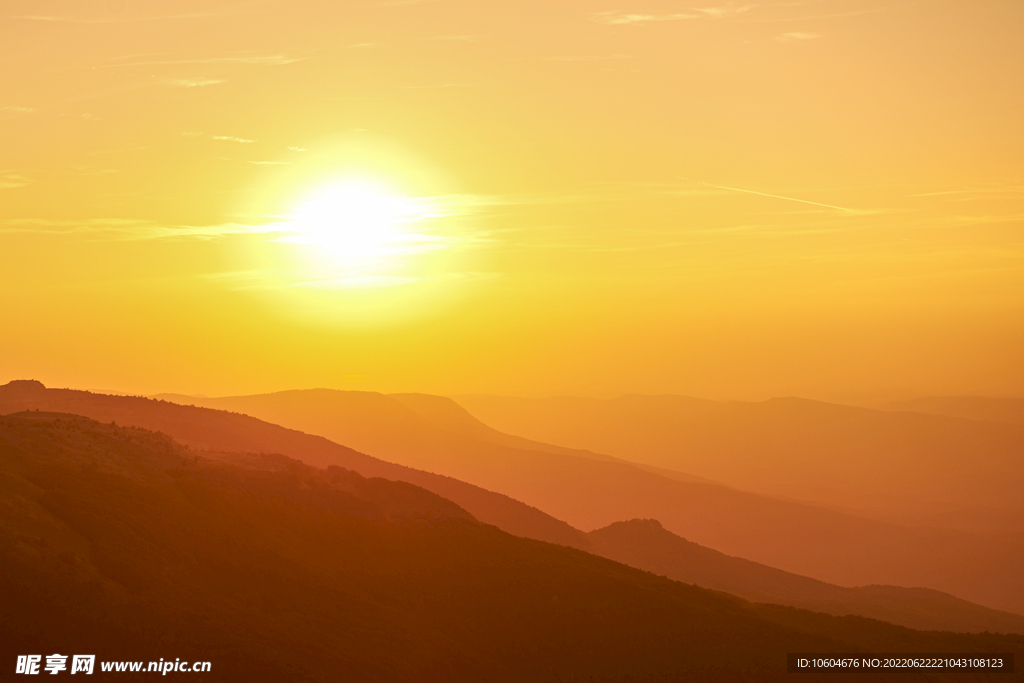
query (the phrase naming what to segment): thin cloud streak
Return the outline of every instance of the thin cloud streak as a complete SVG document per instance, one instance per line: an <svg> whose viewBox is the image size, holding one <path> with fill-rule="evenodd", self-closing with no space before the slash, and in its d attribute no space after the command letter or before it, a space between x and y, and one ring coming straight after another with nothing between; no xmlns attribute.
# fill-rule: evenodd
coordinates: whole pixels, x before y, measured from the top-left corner
<svg viewBox="0 0 1024 683"><path fill-rule="evenodd" d="M775 40L781 42L787 43L796 42L804 42L817 39L821 37L820 34L805 32L790 32L776 36Z"/></svg>
<svg viewBox="0 0 1024 683"><path fill-rule="evenodd" d="M619 12L603 12L592 15L592 20L596 22L611 25L619 25L642 24L656 22L676 21L696 19L701 18L706 15L696 14L683 14L679 13L675 14L660 15L640 14L627 14Z"/></svg>
<svg viewBox="0 0 1024 683"><path fill-rule="evenodd" d="M0 189L11 189L23 187L29 184L29 179L22 174L12 171L0 171Z"/></svg>
<svg viewBox="0 0 1024 683"><path fill-rule="evenodd" d="M750 190L738 188L701 183L703 185L717 189L750 194L789 201L797 202L832 209L849 213L871 213L861 210L853 209L806 200Z"/></svg>
<svg viewBox="0 0 1024 683"><path fill-rule="evenodd" d="M696 8L693 10L709 17L716 18L727 18L744 14L756 6L751 4L737 7Z"/></svg>
<svg viewBox="0 0 1024 683"><path fill-rule="evenodd" d="M963 196L982 196L996 194L1007 194L1012 195L1024 192L1024 185L1004 185L993 187L983 187L967 189L959 189L921 193L906 195L909 197L923 197L946 196L956 195Z"/></svg>
<svg viewBox="0 0 1024 683"><path fill-rule="evenodd" d="M600 12L592 15L591 19L596 22L612 25L644 24L662 22L683 21L708 18L719 19L728 18L745 14L756 5L745 5L737 7L692 8L685 12L665 14L642 14L613 11Z"/></svg>
<svg viewBox="0 0 1024 683"><path fill-rule="evenodd" d="M203 226L176 225L170 226L143 220L119 219L54 220L48 219L21 219L0 221L0 234L31 233L46 235L82 235L117 241L134 241L158 239L189 238L207 240L236 235L263 235L281 233L282 229L277 224L257 225L233 223Z"/></svg>
<svg viewBox="0 0 1024 683"><path fill-rule="evenodd" d="M212 136L212 140L227 141L231 141L246 144L254 143L258 140L252 139L248 139L232 136Z"/></svg>
<svg viewBox="0 0 1024 683"><path fill-rule="evenodd" d="M168 225L156 221L140 219L89 219L75 220L32 218L0 220L0 234L25 233L60 235L89 235L99 238L121 241L179 238L190 238L208 240L230 236L261 236L278 241L292 241L296 234L295 222L287 215L252 215L237 218L241 221L209 225ZM424 206L424 211L414 222L426 225L466 217L473 213L474 207L486 203L486 199L470 195L439 195L415 198ZM459 236L447 236L442 234L410 233L402 236L402 241L406 246L420 250L462 245L466 246L488 242L489 233L460 231ZM12 182L27 183L27 179L13 171L0 171L0 184L8 177ZM278 161L248 161L257 165L274 165L291 163Z"/></svg>
<svg viewBox="0 0 1024 683"><path fill-rule="evenodd" d="M219 84L226 82L224 79L212 79L205 78L201 79L177 79L166 81L167 84L172 86L179 87L189 88L206 87Z"/></svg>

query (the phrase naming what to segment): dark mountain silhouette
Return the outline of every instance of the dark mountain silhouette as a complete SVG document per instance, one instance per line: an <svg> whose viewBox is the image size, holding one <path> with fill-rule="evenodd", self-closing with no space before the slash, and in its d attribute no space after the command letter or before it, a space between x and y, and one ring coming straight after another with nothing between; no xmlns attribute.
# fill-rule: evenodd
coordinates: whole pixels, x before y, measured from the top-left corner
<svg viewBox="0 0 1024 683"><path fill-rule="evenodd" d="M629 460L686 472L746 490L824 505L898 523L980 531L1019 536L1024 525L1024 426L972 422L935 415L888 412L784 397L762 402L719 402L676 396L629 396L609 400L572 398L526 399L485 396L461 396L457 400L477 418L502 431L569 447L596 450Z"/></svg>
<svg viewBox="0 0 1024 683"><path fill-rule="evenodd" d="M413 483L455 502L472 513L477 519L497 526L515 535L577 547L585 543L583 533L564 522L509 497L451 478L382 461L320 437L264 422L251 416L139 397L109 395L66 389L48 389L37 381L19 380L0 386L0 414L29 410L53 411L81 415L103 422L114 422L165 433L182 443L201 451L222 451L282 453L318 467L336 465L356 471L363 475Z"/></svg>
<svg viewBox="0 0 1024 683"><path fill-rule="evenodd" d="M866 579L853 578L849 584L876 583L930 585L922 581L889 579L855 552L879 543L895 570L910 574L899 562L907 556L909 566L927 579L964 565L942 565L949 553L944 541L964 546L958 538L918 537L915 532L810 507L791 504L710 485L687 485L634 469L625 464L567 456L545 466L517 472L513 465L543 463L551 454L538 450L541 444L527 443L532 450L488 450L479 442L453 441L451 432L426 431L441 440L432 444L422 435L429 423L402 404L388 408L405 420L398 426L380 420L368 434L395 434L410 449L423 442L426 448L448 448L497 460L497 465L481 462L485 467L503 467L510 481L522 481L528 476L558 476L558 483L550 492L591 510L613 503L622 520L641 514L651 517L662 514L676 523L672 530L685 535L686 529L721 530L720 538L732 532L743 541L762 533L761 547L782 557L771 541L782 538L791 546L827 568L840 565L831 556L817 552L813 543L821 543L839 556L862 562ZM513 533L599 553L586 534L525 504L454 479L386 463L323 439L263 422L248 416L136 397L105 396L83 392L8 385L0 388L0 413L22 407L74 411L97 419L158 429L205 450L280 452L318 466L339 465L366 475L412 482L460 504L481 520ZM1016 577L1012 562L1005 568L980 550L975 557L992 563L1006 577L982 595L992 595L997 606L1006 595L1005 586ZM630 495L624 503L590 495L602 486ZM432 396L428 402L456 416L466 412L448 400ZM354 411L340 416L356 424L373 423L374 416ZM914 610L905 610L899 623L918 625ZM959 623L959 630L974 628L978 620ZM952 620L958 619L956 610L938 608ZM389 398L370 394L371 400L388 405ZM924 548L931 554L913 556L913 548ZM664 574L658 567L636 564L641 568ZM847 613L858 613L861 607L851 602ZM938 558L936 567L927 566L928 558ZM785 529L794 530L795 537L785 538ZM314 419L318 415L315 403L309 410ZM842 547L841 541L851 541L852 549ZM591 528L617 521L614 517ZM397 449L390 454L400 457L404 451ZM725 548L733 556L743 552ZM714 545L698 537L703 545Z"/></svg>
<svg viewBox="0 0 1024 683"><path fill-rule="evenodd" d="M5 514L0 531L1 637L7 661L25 652L95 652L99 659L153 660L169 656L212 661L216 680L376 681L783 680L786 651L1023 652L1024 637L920 632L857 617L837 618L789 608L754 605L729 596L665 579L569 548L515 537L478 522L454 504L408 483L366 478L343 468L316 469L280 455L249 453L202 457L165 436L67 415L30 413L0 416L0 496ZM850 680L849 673L816 680Z"/></svg>
<svg viewBox="0 0 1024 683"><path fill-rule="evenodd" d="M882 406L886 411L903 411L964 418L966 419L1024 425L1024 398L996 398L969 396L960 397L926 397L903 401L893 401Z"/></svg>
<svg viewBox="0 0 1024 683"><path fill-rule="evenodd" d="M666 530L655 520L634 519L589 532L592 553L683 582L729 593L756 602L781 604L837 615L857 614L901 625L929 630L982 631L1024 633L1024 616L988 609L935 590L876 585L850 588L837 586L724 554L688 541Z"/></svg>
<svg viewBox="0 0 1024 683"><path fill-rule="evenodd" d="M580 529L591 530L628 518L658 518L670 531L702 545L780 569L840 585L880 584L929 587L996 609L1024 613L1024 577L1014 568L1024 564L1024 540L1006 535L997 539L971 531L936 528L912 528L802 503L747 492L702 481L684 481L642 469L623 461L585 451L544 447L541 443L497 437L486 425L471 426L472 417L440 396L427 400L406 395L391 396L370 392L345 392L320 389L241 397L191 399L197 404L241 412L305 432L314 433L403 465L447 475L525 502Z"/></svg>

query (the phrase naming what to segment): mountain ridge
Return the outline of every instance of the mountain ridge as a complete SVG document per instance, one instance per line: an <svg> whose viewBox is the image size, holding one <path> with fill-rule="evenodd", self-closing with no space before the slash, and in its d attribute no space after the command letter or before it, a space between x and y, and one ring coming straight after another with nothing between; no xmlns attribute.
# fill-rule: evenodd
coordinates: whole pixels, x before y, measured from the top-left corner
<svg viewBox="0 0 1024 683"><path fill-rule="evenodd" d="M416 483L426 482L431 491L462 505L480 519L517 535L550 541L621 560L604 549L595 546L592 534L586 534L560 520L517 502L450 478L416 471L380 461L333 444L321 438L292 432L276 425L263 425L254 418L211 411L211 415L243 428L242 438L235 444L242 447L252 447L251 437L262 429L273 429L298 440L290 444L279 435L272 445L281 446L294 455L322 465L340 464L362 472L365 476L384 476L390 479L402 479ZM104 410L93 406L92 412L103 417L104 421L115 418L121 425L146 413L143 409L170 412L172 417L182 409L174 405L145 399L120 397L106 398L101 395L76 393L60 394L58 389L51 402L66 404L79 400L79 407L96 402L108 405ZM195 437L191 431L181 429L182 418L157 420L151 415L146 422ZM626 563L663 575L674 576L653 563L634 562ZM912 614L909 622L890 612L890 620L912 626L938 622L919 621ZM493 500L506 501L507 518L502 518L500 506L493 505ZM483 506L472 495L492 497L490 502ZM1001 623L1002 617L990 615L988 626ZM827 609L835 613L852 613L840 606ZM310 451L311 447L327 447L328 454ZM692 581L711 588L722 587L712 582ZM204 415L207 408L195 408L196 412L184 411L193 415ZM735 585L724 588L735 594L743 593ZM748 594L751 599L770 599L762 594ZM222 440L214 445L224 447L231 445L230 440ZM0 386L0 406L4 405L4 389ZM349 459L341 460L328 456L337 456L339 451ZM749 562L730 553L735 562ZM962 622L961 629L967 628L963 624L973 625L980 622ZM537 527L531 528L530 519L536 519ZM481 506L486 514L477 514ZM199 443L206 449L210 443ZM117 411L110 406L122 406ZM868 613L861 606L860 613ZM718 552L705 548L710 553Z"/></svg>
<svg viewBox="0 0 1024 683"><path fill-rule="evenodd" d="M887 411L785 396L760 402L696 400L689 397L629 395L611 399L550 398L538 399L467 395L456 398L473 416L503 431L568 447L599 450L621 458L687 472L743 490L817 504L899 524L951 528L988 533L1019 534L1024 527L1024 501L1018 493L1024 486L1024 426L1007 424L985 424L939 415Z"/></svg>
<svg viewBox="0 0 1024 683"><path fill-rule="evenodd" d="M881 406L882 410L912 412L955 417L979 421L1000 422L1010 424L1024 425L1024 398L1000 398L976 396L936 396L889 402Z"/></svg>
<svg viewBox="0 0 1024 683"><path fill-rule="evenodd" d="M782 679L787 651L877 651L882 644L921 652L1020 652L1024 637L993 634L970 635L916 631L858 617L838 618L790 608L752 604L735 597L666 579L569 548L516 537L476 521L452 503L407 483L369 478L336 467L323 470L277 454L224 453L213 459L152 431L41 412L0 417L0 495L9 513L0 529L0 575L8 589L0 597L7 618L0 624L1 648L9 653L30 652L39 643L94 652L102 659L148 659L156 651L212 660L218 680L297 680L436 681L453 680L552 681L579 678L601 681Z"/></svg>
<svg viewBox="0 0 1024 683"><path fill-rule="evenodd" d="M666 530L657 520L633 519L616 523L587 533L593 544L591 552L677 580L728 593L755 602L785 605L840 616L855 614L905 626L930 630L956 630L1024 633L1024 615L985 608L933 589L875 585L842 587L724 554L688 541Z"/></svg>
<svg viewBox="0 0 1024 683"><path fill-rule="evenodd" d="M365 477L339 468L323 470L278 455L226 454L213 461L159 433L72 416L35 414L0 416L0 495L7 513L0 529L0 577L7 588L0 597L6 618L0 624L0 648L9 656L35 650L40 642L58 650L96 652L100 659L155 659L154 651L213 661L217 680L299 680L434 681L457 680L538 681L584 678L598 681L771 678L783 675L785 651L869 650L882 641L909 651L1016 651L1024 649L1024 637L987 634L967 635L914 631L867 619L827 617L789 608L769 608L660 577L566 547L516 537L476 521L448 501L409 484Z"/></svg>
<svg viewBox="0 0 1024 683"><path fill-rule="evenodd" d="M586 532L630 518L656 518L675 534L727 554L842 586L881 584L930 587L994 609L1024 612L1024 580L1011 568L1024 562L1024 539L997 539L970 529L904 525L841 511L816 503L703 482L679 481L615 459L596 459L585 451L510 447L451 432L451 420L430 424L430 409L418 414L399 400L380 393L321 390L299 390L253 396L203 399L201 405L236 410L285 426L320 435L406 466L441 473L517 499ZM785 410L786 401L772 403L774 410ZM951 546L962 549L959 557L948 554ZM826 410L843 412L840 405Z"/></svg>

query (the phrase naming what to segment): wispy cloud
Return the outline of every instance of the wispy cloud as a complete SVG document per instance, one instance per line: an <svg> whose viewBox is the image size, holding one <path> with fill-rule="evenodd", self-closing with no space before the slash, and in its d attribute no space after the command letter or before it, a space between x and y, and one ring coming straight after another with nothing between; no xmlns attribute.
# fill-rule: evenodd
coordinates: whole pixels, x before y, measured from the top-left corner
<svg viewBox="0 0 1024 683"><path fill-rule="evenodd" d="M371 49L376 47L378 45L374 42L362 42L346 45L347 49Z"/></svg>
<svg viewBox="0 0 1024 683"><path fill-rule="evenodd" d="M0 108L0 112L5 112L17 114L25 114L34 112L36 110L34 108L21 106L5 106Z"/></svg>
<svg viewBox="0 0 1024 683"><path fill-rule="evenodd" d="M730 6L721 7L689 8L683 12L660 14L652 14L630 13L618 11L607 11L594 14L590 17L595 22L612 25L638 25L661 22L683 21L707 18L720 19L737 16L745 13L754 7L754 5Z"/></svg>
<svg viewBox="0 0 1024 683"><path fill-rule="evenodd" d="M909 197L936 197L940 196L965 197L969 198L997 194L1006 194L1015 195L1024 193L1024 185L1017 182L1011 182L984 186L979 186L971 188L964 188L918 193L907 195Z"/></svg>
<svg viewBox="0 0 1024 683"><path fill-rule="evenodd" d="M745 13L756 6L751 4L749 5L702 8L694 8L693 11L700 13L708 17L719 19L737 16Z"/></svg>
<svg viewBox="0 0 1024 683"><path fill-rule="evenodd" d="M0 189L11 189L25 186L29 184L29 179L25 176L19 173L11 171L0 171Z"/></svg>
<svg viewBox="0 0 1024 683"><path fill-rule="evenodd" d="M250 164L263 166L266 165L288 165L292 162L282 161L249 161Z"/></svg>
<svg viewBox="0 0 1024 683"><path fill-rule="evenodd" d="M27 233L77 235L98 240L198 239L209 240L233 236L256 236L273 241L301 243L302 231L291 217L283 215L254 215L238 218L238 222L229 222L206 225L167 224L152 220L107 218L83 219L79 220L35 218L15 219L0 219L0 233ZM439 195L414 198L418 209L410 225L416 224L424 227L397 236L391 246L394 253L414 253L487 243L486 234L435 234L431 226L439 227L441 233L445 232L446 221L475 214L477 207L491 204L495 198L473 195ZM28 178L15 171L0 170L0 187L18 187L29 182ZM288 162L248 162L258 164L275 164Z"/></svg>
<svg viewBox="0 0 1024 683"><path fill-rule="evenodd" d="M613 25L644 24L658 22L688 20L701 18L706 15L691 13L685 13L663 14L658 15L650 14L636 14L611 11L612 12L602 12L592 15L592 20L598 23Z"/></svg>
<svg viewBox="0 0 1024 683"><path fill-rule="evenodd" d="M817 206L840 211L851 214L858 213L872 213L869 211L857 210L839 206L797 198L768 193L732 187L715 185L702 182L698 184L717 189L754 195Z"/></svg>
<svg viewBox="0 0 1024 683"><path fill-rule="evenodd" d="M174 79L166 81L166 84L177 87L193 88L202 87L206 87L226 82L223 79L197 78L198 79Z"/></svg>
<svg viewBox="0 0 1024 683"><path fill-rule="evenodd" d="M247 144L255 143L257 141L254 139L249 139L233 136L212 136L212 139L222 141L229 141Z"/></svg>
<svg viewBox="0 0 1024 683"><path fill-rule="evenodd" d="M803 42L821 38L820 34L805 32L790 32L776 36L775 40L781 42L787 43L794 42Z"/></svg>
<svg viewBox="0 0 1024 683"><path fill-rule="evenodd" d="M60 235L76 235L97 239L123 241L184 238L210 240L233 235L262 235L280 233L281 229L275 225L257 225L233 223L200 226L182 225L166 225L151 221L130 219L108 219L98 218L81 220L31 219L16 219L0 221L0 233L30 233Z"/></svg>

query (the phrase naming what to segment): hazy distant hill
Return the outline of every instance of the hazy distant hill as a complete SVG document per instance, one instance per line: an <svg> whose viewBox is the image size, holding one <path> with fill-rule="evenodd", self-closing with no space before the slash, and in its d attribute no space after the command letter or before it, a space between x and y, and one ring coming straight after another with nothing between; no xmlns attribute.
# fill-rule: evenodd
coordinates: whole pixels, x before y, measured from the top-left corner
<svg viewBox="0 0 1024 683"><path fill-rule="evenodd" d="M513 497L585 531L626 519L657 518L670 531L709 548L839 585L881 584L930 587L993 608L1024 613L1024 578L1016 568L1024 564L1024 543L954 530L910 528L707 483L662 476L615 459L529 442L500 440L485 426L470 426L471 418L448 400L434 396L432 401L367 392L311 390L242 397L191 399L198 404L242 412L292 428L318 434L394 462L450 476Z"/></svg>
<svg viewBox="0 0 1024 683"><path fill-rule="evenodd" d="M892 411L906 411L964 418L975 420L1024 425L1024 398L994 398L965 396L963 397L927 397L903 401L892 401L885 405L884 409Z"/></svg>
<svg viewBox="0 0 1024 683"><path fill-rule="evenodd" d="M681 481L721 484L702 477L683 472L630 461L590 450L569 448L524 438L499 431L483 423L452 399L440 396L415 393L387 394L388 398L397 400L433 426L440 427L447 431L480 441L512 448L547 452L629 464L640 469Z"/></svg>
<svg viewBox="0 0 1024 683"><path fill-rule="evenodd" d="M404 681L681 680L782 680L786 651L1023 652L1024 637L917 632L862 618L835 618L792 609L764 607L658 577L568 548L515 537L477 522L448 501L406 483L364 478L342 468L318 470L277 455L220 454L217 460L197 456L162 435L67 416L34 414L0 416L0 559L3 658L9 662L25 652L95 652L99 659L149 660L169 656L212 661L214 680Z"/></svg>
<svg viewBox="0 0 1024 683"><path fill-rule="evenodd" d="M788 605L836 615L857 614L915 628L959 631L1024 633L1024 616L985 608L930 589L872 585L852 588L841 587L724 554L688 541L666 530L655 520L637 519L616 523L588 534L591 552L680 581L730 593L752 601Z"/></svg>
<svg viewBox="0 0 1024 683"><path fill-rule="evenodd" d="M631 395L609 400L574 398L525 399L488 396L462 396L457 399L473 416L502 431L563 446L601 451L628 460L691 473L746 490L830 506L900 523L929 525L1021 535L1024 524L1024 426L973 422L937 415L888 412L784 397L762 402L717 402L686 397Z"/></svg>
<svg viewBox="0 0 1024 683"><path fill-rule="evenodd" d="M602 548L594 546L591 537L559 520L515 500L453 479L380 461L324 439L290 430L244 415L141 398L98 395L86 392L48 389L31 381L0 386L0 413L12 411L19 406L58 410L72 410L108 421L145 426L163 431L202 449L284 453L320 466L337 464L368 475L413 482L454 501L471 511L476 517L516 535L546 540L606 555ZM479 435L536 449L543 445L501 434L482 425L449 399L420 396L408 402L418 404L420 417L429 416L441 424L463 421L462 431L472 430ZM945 605L936 607L949 628L993 630L1007 623L999 614L988 614L986 622L976 615L964 620L965 612ZM902 625L930 627L939 622L921 618L920 610L902 608L896 599L882 598L893 603L889 618ZM836 605L821 605L820 609L840 614L876 614L855 601ZM566 497L600 507L602 500L585 500L590 489L586 482L582 485L567 484ZM805 529L821 510L785 504L797 512L808 511L794 528ZM415 427L424 425L399 407L395 410L409 420L402 428L415 436ZM848 536L859 528L838 526L828 520L816 520L826 530L831 528ZM634 566L666 575L661 567L639 556ZM867 524L868 539L879 538L877 525ZM697 510L703 520L699 502L679 505L684 510ZM749 499L745 494L715 486L742 501ZM636 506L640 514L657 506L648 501ZM723 589L739 594L747 588L741 583ZM731 499L726 496L715 504L721 509L727 507ZM908 533L904 530L896 543L907 541ZM655 477L662 485L673 486L671 481ZM882 577L864 580L859 583L885 581ZM632 510L628 505L622 518L630 518ZM882 524L882 533L891 533L891 529ZM695 579L699 585L719 586ZM566 454L574 451L550 447ZM388 431L386 423L376 429ZM727 558L742 564L747 560ZM721 554L705 549L713 557ZM662 511L673 512L662 504ZM812 555L813 547L804 550ZM672 517L678 522L683 515ZM995 585L998 590L1006 581Z"/></svg>

